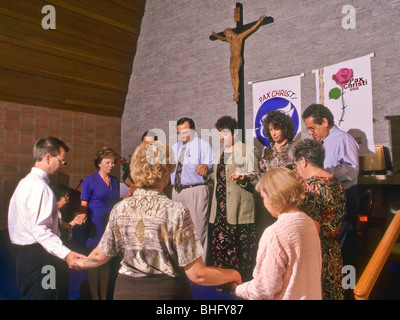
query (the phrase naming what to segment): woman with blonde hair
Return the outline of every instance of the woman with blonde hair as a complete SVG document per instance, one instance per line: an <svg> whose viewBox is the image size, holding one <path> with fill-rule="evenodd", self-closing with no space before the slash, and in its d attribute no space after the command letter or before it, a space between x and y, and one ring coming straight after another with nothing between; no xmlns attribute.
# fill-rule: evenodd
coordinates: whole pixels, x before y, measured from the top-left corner
<svg viewBox="0 0 400 320"><path fill-rule="evenodd" d="M265 230L260 240L256 264L253 274L253 280L244 283L236 287L234 292L236 296L250 300L276 300L287 299L291 300L306 299L321 299L321 248L317 228L313 220L298 209L304 198L304 190L293 172L286 168L271 168L264 175L256 186L256 190L261 193L265 206L272 216L276 217L277 221Z"/></svg>
<svg viewBox="0 0 400 320"><path fill-rule="evenodd" d="M231 282L241 283L240 274L234 270L205 267L202 258L203 251L188 209L181 204L171 200L163 192L164 188L168 185L171 172L175 170L175 161L169 158L173 154L165 143L158 141L143 143L137 147L132 157L130 168L132 177L138 187L132 195L115 205L111 212L109 221L104 234L99 244L86 259L80 259L77 263L83 268L94 268L107 262L112 256L119 255L122 259L114 291L114 299L120 300L175 300L192 299L191 289L187 278L194 283L204 285L218 285Z"/></svg>

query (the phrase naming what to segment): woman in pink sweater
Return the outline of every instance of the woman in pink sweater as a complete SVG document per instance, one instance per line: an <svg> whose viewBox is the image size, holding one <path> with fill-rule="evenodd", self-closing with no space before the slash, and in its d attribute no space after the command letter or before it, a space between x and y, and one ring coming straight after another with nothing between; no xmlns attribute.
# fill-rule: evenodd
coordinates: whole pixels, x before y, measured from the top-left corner
<svg viewBox="0 0 400 320"><path fill-rule="evenodd" d="M249 300L274 300L287 299L291 300L306 299L316 300L322 298L321 291L321 252L320 241L316 224L311 218L298 209L304 198L304 189L291 170L284 168L270 168L257 185L256 190L261 193L265 206L272 216L277 218L276 222L265 230L260 240L256 264L253 274L253 280L243 283L235 288L234 295Z"/></svg>

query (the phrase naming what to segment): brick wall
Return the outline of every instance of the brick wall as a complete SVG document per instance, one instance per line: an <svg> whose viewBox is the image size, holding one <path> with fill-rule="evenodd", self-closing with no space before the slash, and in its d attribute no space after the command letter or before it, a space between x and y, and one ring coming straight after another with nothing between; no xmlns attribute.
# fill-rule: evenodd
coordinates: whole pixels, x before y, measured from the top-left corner
<svg viewBox="0 0 400 320"><path fill-rule="evenodd" d="M272 79L302 73L307 74L302 80L302 110L315 101L315 79L312 70L376 52L376 57L372 61L374 136L375 144L381 144L389 148L392 152L395 171L400 170L400 141L393 136L394 128L389 117L399 116L400 87L400 57L398 48L400 41L399 0L385 1L370 1L356 0L348 1L314 0L288 1L242 0L245 24L257 20L262 13L274 17L274 23L262 27L246 40L244 56L245 98L245 128L253 128L252 91L247 81ZM228 114L237 117L236 103L231 100L233 93L229 71L229 45L220 41L209 41L209 35L214 31L219 32L228 27L236 27L233 18L234 0L204 1L193 0L171 1L147 0L145 13L142 23L122 124L122 151L127 154L138 144L142 133L150 128L160 128L168 134L168 123L184 116L191 116L195 121L198 129L212 129L218 117ZM356 10L356 28L348 30L342 29L342 8L346 5L353 5Z"/></svg>
<svg viewBox="0 0 400 320"><path fill-rule="evenodd" d="M62 140L69 146L70 150L67 155L67 165L58 178L61 182L69 183L71 188L76 188L81 180L95 171L93 159L98 148L105 146L110 146L120 155L121 127L121 120L117 118L74 112L50 109L42 107L18 104L0 101L0 229L7 229L7 214L9 201L20 179L30 172L33 163L32 156L33 145L36 140L43 137L53 136ZM119 164L114 170L113 175L119 177Z"/></svg>

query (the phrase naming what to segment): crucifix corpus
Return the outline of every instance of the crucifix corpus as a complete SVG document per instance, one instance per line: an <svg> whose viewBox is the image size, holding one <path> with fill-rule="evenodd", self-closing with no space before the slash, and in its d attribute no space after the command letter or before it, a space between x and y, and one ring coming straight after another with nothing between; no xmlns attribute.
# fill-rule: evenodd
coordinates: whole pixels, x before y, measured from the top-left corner
<svg viewBox="0 0 400 320"><path fill-rule="evenodd" d="M214 32L212 34L213 36L222 41L227 41L230 45L231 54L230 61L230 70L234 92L233 101L239 101L239 82L240 84L239 73L240 68L243 62L242 54L243 42L244 38L254 31L261 23L264 19L265 15L262 15L255 24L254 24L247 30L240 33L235 33L232 29L228 28L223 31L224 37Z"/></svg>
<svg viewBox="0 0 400 320"><path fill-rule="evenodd" d="M236 28L232 29L229 28L220 33L213 32L209 38L212 40L221 40L229 43L231 52L230 63L230 71L233 89L234 89L233 101L238 102L238 116L239 128L244 129L244 99L243 95L244 91L243 80L244 82L243 62L244 40L260 26L273 22L273 18L262 15L258 20L258 21L243 25L243 7L241 3L236 3L236 7L234 11L234 20L236 23Z"/></svg>

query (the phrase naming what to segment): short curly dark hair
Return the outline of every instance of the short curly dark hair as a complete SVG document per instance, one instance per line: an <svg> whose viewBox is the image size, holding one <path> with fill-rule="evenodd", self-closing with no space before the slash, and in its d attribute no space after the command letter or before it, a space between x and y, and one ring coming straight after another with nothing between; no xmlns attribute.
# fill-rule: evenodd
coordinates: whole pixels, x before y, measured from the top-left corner
<svg viewBox="0 0 400 320"><path fill-rule="evenodd" d="M304 139L293 144L289 152L290 158L294 161L299 161L303 157L313 166L319 168L324 168L325 151L321 143L313 139Z"/></svg>
<svg viewBox="0 0 400 320"><path fill-rule="evenodd" d="M276 129L282 130L283 135L285 139L289 141L293 141L295 134L295 128L294 123L291 117L286 114L283 111L278 110L272 111L267 114L263 121L263 128L264 132L271 144L275 144L269 131L269 125L271 124Z"/></svg>
<svg viewBox="0 0 400 320"><path fill-rule="evenodd" d="M231 132L233 136L234 132L234 131L238 129L238 121L230 116L223 116L219 118L215 124L215 128L216 127L218 131L222 131L224 129L229 129Z"/></svg>

